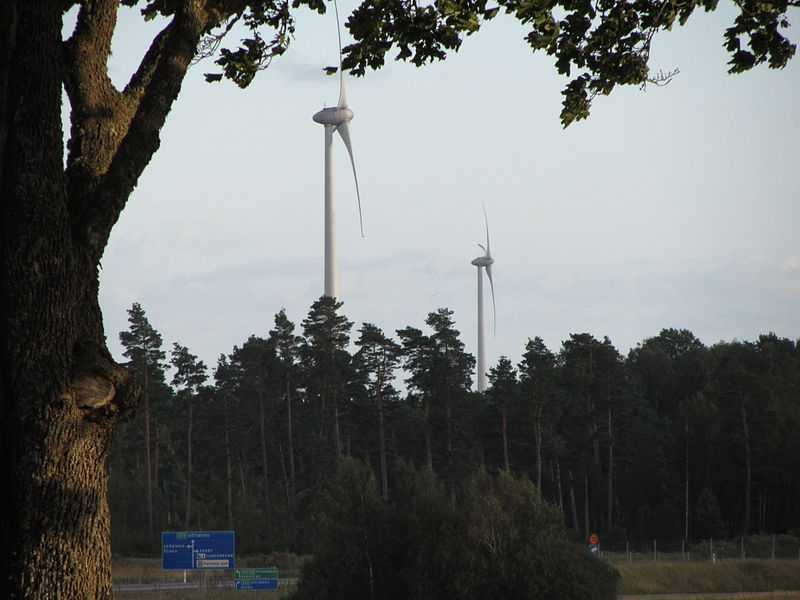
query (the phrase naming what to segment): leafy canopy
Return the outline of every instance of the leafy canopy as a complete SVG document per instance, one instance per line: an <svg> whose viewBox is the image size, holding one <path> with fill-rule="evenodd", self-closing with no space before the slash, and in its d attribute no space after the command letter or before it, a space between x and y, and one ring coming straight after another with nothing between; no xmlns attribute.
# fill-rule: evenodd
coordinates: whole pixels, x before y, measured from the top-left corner
<svg viewBox="0 0 800 600"><path fill-rule="evenodd" d="M449 51L458 51L465 37L477 32L483 23L496 17L501 10L529 28L525 38L533 52L542 51L553 57L557 71L570 79L563 92L561 119L564 126L587 117L596 94L608 95L618 85L642 85L668 82L675 73L652 73L648 64L654 34L685 24L697 8L709 12L717 9L718 0L495 0L436 0L426 4L413 0L364 0L345 21L354 42L343 49L343 67L355 75L364 75L367 69L382 68L388 56L420 66L446 57ZM303 7L325 14L327 6L323 0L265 0L246 2L239 0L211 0L209 8L220 16L201 44L198 57L214 56L220 71L205 74L208 81L230 80L245 88L257 72L286 51L295 31L295 12ZM797 47L784 35L789 26L788 11L800 4L798 0L757 1L737 0L738 14L723 35L724 46L730 54L729 73L740 73L765 62L771 68L783 68L793 56ZM125 5L141 5L144 18L174 14L182 4L177 0L122 0ZM243 26L248 35L234 48L220 47L223 39L236 25ZM329 74L338 68L327 67Z"/></svg>

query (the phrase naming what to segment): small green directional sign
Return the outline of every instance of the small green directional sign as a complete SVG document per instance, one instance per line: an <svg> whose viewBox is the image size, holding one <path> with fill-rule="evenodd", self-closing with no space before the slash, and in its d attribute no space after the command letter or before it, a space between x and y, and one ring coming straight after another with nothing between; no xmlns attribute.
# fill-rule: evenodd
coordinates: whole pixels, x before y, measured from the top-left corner
<svg viewBox="0 0 800 600"><path fill-rule="evenodd" d="M278 579L278 569L274 567L268 568L247 568L235 569L235 580L260 579Z"/></svg>

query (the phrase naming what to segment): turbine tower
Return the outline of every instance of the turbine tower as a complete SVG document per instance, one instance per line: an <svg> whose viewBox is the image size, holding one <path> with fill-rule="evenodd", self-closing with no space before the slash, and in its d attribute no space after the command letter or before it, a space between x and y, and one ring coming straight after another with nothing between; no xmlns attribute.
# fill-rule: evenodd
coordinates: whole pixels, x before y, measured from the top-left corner
<svg viewBox="0 0 800 600"><path fill-rule="evenodd" d="M471 264L477 267L477 297L478 305L477 316L478 334L477 357L477 392L483 392L486 388L485 340L484 326L483 281L483 274L481 270L485 269L490 283L492 297L494 325L496 331L496 309L492 275L491 266L495 262L490 253L490 248L488 220L484 206L484 215L486 227L486 246L478 244L485 254L472 260Z"/></svg>
<svg viewBox="0 0 800 600"><path fill-rule="evenodd" d="M348 152L353 171L357 195L361 235L364 236L360 197L349 129L349 123L355 115L347 104L342 63L342 49L339 23L338 8L334 1L339 47L340 94L336 107L326 107L313 115L313 120L325 127L324 146L324 295L336 298L338 294L336 267L335 224L335 206L333 176L333 161L332 148L334 132L338 132Z"/></svg>

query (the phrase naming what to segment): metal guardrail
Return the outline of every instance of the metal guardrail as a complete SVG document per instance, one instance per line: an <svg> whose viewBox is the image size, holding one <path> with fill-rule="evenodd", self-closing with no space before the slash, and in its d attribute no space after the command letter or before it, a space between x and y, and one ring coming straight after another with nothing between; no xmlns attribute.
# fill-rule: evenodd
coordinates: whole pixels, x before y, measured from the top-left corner
<svg viewBox="0 0 800 600"><path fill-rule="evenodd" d="M161 582L139 583L115 584L112 587L113 592L148 591L189 589L218 588L234 588L234 581L220 580L205 581L201 580L185 582ZM279 587L293 586L297 584L297 578L279 578L278 583Z"/></svg>

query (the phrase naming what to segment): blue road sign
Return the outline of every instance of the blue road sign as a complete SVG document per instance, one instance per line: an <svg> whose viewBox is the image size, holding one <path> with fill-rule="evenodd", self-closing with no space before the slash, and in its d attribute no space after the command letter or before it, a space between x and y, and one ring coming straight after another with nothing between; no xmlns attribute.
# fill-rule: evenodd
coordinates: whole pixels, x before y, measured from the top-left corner
<svg viewBox="0 0 800 600"><path fill-rule="evenodd" d="M235 579L235 590L254 590L259 589L278 590L278 579Z"/></svg>
<svg viewBox="0 0 800 600"><path fill-rule="evenodd" d="M234 531L210 531L206 532L162 532L162 569L229 569L234 567L235 554L234 549Z"/></svg>

